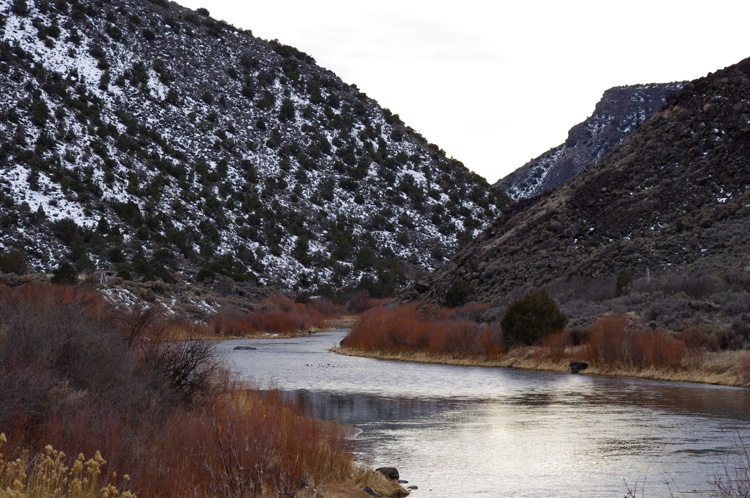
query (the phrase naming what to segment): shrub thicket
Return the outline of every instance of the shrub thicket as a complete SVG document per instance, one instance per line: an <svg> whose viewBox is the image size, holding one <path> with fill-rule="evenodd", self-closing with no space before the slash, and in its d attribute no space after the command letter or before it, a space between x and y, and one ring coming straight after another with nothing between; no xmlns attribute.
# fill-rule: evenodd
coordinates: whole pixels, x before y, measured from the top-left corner
<svg viewBox="0 0 750 498"><path fill-rule="evenodd" d="M74 496L117 496L116 490L127 488L138 496L293 496L304 478L311 488L348 476L353 468L350 444L336 426L307 418L283 403L278 393L264 393L238 385L230 392L225 370L215 362L209 341L168 341L165 334L172 327L151 310L116 311L96 291L81 286L27 286L11 289L0 285L0 426L12 445L0 449L0 489L8 489L7 462L31 476L35 471L33 461L23 461L23 455L44 463L48 444L63 453L51 454L51 461L75 471L75 455L105 452L108 462L99 484L88 481L91 493L76 492ZM17 472L14 478L36 491L36 483L25 483ZM19 462L2 459L22 454ZM41 491L32 496L53 496Z"/></svg>
<svg viewBox="0 0 750 498"><path fill-rule="evenodd" d="M342 342L343 346L367 350L393 353L402 352L414 353L418 352L441 355L476 356L496 356L504 350L502 338L494 326L486 324L480 324L471 319L476 309L458 309L450 310L433 306L427 306L420 310L415 303L389 308L377 307L365 311Z"/></svg>
<svg viewBox="0 0 750 498"><path fill-rule="evenodd" d="M446 306L453 308L466 304L470 297L474 292L473 286L465 280L461 279L456 279L450 286L446 292L444 302Z"/></svg>

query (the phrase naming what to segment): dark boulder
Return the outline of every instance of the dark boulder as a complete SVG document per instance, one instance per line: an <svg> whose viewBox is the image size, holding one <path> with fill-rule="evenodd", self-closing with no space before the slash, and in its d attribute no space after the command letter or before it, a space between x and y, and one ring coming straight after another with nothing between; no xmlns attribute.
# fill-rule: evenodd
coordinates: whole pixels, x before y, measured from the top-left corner
<svg viewBox="0 0 750 498"><path fill-rule="evenodd" d="M387 478L393 480L399 480L399 474L398 470L394 467L381 467L376 469L376 471L381 473Z"/></svg>
<svg viewBox="0 0 750 498"><path fill-rule="evenodd" d="M577 361L572 361L569 366L572 373L575 374L587 369L589 365L585 362Z"/></svg>
<svg viewBox="0 0 750 498"><path fill-rule="evenodd" d="M237 350L257 350L257 348L250 346L236 346L232 349Z"/></svg>

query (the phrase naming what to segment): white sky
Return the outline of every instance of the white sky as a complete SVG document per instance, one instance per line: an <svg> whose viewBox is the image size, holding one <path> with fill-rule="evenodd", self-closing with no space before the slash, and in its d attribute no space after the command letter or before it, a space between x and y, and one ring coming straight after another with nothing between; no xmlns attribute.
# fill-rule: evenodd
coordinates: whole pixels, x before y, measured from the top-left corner
<svg viewBox="0 0 750 498"><path fill-rule="evenodd" d="M750 1L711 0L547 1L514 0L510 1L466 0L461 1L381 0L366 2L335 0L275 0L253 1L223 0L177 0L189 8L207 7L213 17L252 31L254 35L291 45L313 56L316 61L397 114L413 128L492 183L566 139L568 130L591 114L602 93L612 86L694 79L750 56Z"/></svg>

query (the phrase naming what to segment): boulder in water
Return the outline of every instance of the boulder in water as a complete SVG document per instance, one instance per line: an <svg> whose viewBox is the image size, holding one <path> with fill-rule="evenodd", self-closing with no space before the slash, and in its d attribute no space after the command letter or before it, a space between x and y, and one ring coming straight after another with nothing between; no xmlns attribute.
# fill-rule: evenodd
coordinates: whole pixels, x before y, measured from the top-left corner
<svg viewBox="0 0 750 498"><path fill-rule="evenodd" d="M399 474L398 470L394 467L381 467L376 469L376 471L381 473L387 478L393 480L399 480Z"/></svg>
<svg viewBox="0 0 750 498"><path fill-rule="evenodd" d="M588 363L579 361L572 361L569 366L573 374L576 374L588 368Z"/></svg>

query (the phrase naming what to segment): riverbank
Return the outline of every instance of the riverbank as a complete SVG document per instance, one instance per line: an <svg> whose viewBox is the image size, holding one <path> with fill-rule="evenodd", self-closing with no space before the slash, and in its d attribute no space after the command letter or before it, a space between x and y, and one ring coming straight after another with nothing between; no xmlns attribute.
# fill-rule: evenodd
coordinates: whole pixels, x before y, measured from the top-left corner
<svg viewBox="0 0 750 498"><path fill-rule="evenodd" d="M641 370L621 367L607 368L591 365L579 375L592 375L680 382L687 382L740 387L750 387L750 356L744 351L725 351L716 353L705 352L692 359L682 369L650 368ZM338 354L387 360L462 366L472 366L560 372L570 372L569 363L578 360L574 348L567 348L564 358L556 361L545 356L543 351L535 347L525 347L515 348L502 355L487 358L474 356L434 355L421 352L409 353L405 352L393 353L378 351L369 351L348 347L335 347L330 350Z"/></svg>

